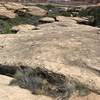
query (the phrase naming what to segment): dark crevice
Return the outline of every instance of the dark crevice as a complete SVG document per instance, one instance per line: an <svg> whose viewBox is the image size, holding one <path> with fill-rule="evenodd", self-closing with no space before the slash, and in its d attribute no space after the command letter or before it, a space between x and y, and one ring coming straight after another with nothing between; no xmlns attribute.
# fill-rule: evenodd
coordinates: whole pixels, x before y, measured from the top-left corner
<svg viewBox="0 0 100 100"><path fill-rule="evenodd" d="M22 68L23 69L28 67L22 66L18 66L20 67L15 66L3 65L0 64L0 74L12 77L14 77L14 76L16 72L19 68Z"/></svg>
<svg viewBox="0 0 100 100"><path fill-rule="evenodd" d="M17 68L13 66L12 67L7 65L0 65L0 74L5 75L12 77L16 72Z"/></svg>

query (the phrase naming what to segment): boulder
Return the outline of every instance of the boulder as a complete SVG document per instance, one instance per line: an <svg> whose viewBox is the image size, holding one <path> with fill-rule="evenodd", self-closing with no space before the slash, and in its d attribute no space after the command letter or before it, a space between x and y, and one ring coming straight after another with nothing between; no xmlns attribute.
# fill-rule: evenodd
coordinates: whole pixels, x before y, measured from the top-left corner
<svg viewBox="0 0 100 100"><path fill-rule="evenodd" d="M0 19L12 19L16 17L16 14L14 12L8 11L0 11Z"/></svg>
<svg viewBox="0 0 100 100"><path fill-rule="evenodd" d="M16 14L12 11L8 10L4 7L1 6L0 9L0 19L11 19L16 17Z"/></svg>
<svg viewBox="0 0 100 100"><path fill-rule="evenodd" d="M80 18L82 17L74 17L73 19L77 21L77 23L88 23L88 19L85 17Z"/></svg>
<svg viewBox="0 0 100 100"><path fill-rule="evenodd" d="M8 3L4 3L3 5L6 9L11 10L15 10L24 8L28 8L27 7L19 3L9 2Z"/></svg>
<svg viewBox="0 0 100 100"><path fill-rule="evenodd" d="M30 7L26 6L28 7L24 9L18 9L14 12L16 13L20 16L27 16L25 17L30 16L45 16L47 13L47 11L41 8L34 6Z"/></svg>
<svg viewBox="0 0 100 100"><path fill-rule="evenodd" d="M14 12L8 11L0 11L0 19L12 19L16 17L16 14Z"/></svg>
<svg viewBox="0 0 100 100"><path fill-rule="evenodd" d="M15 32L21 31L25 31L34 30L35 28L35 26L34 25L24 24L20 24L22 25L18 25L13 27L12 28L11 30Z"/></svg>
<svg viewBox="0 0 100 100"><path fill-rule="evenodd" d="M62 75L66 77L66 78L70 78L75 81L80 83L85 86L90 90L98 94L100 94L100 72L99 74L100 68L100 55L99 50L100 52L100 45L99 47L100 41L100 35L96 33L99 31L99 28L94 27L86 25L81 25L77 24L75 20L73 21L71 17L70 19L68 16L68 20L61 22L57 22L49 24L45 24L44 23L45 27L41 25L40 30L35 30L35 35L33 30L25 32L29 34L20 34L0 35L0 66L1 70L2 74L8 73L3 71L2 70L6 69L6 70L19 67L22 66L36 68L37 64L41 69L47 69L47 70L58 74L58 76Z"/></svg>
<svg viewBox="0 0 100 100"><path fill-rule="evenodd" d="M50 17L44 17L40 19L39 22L42 23L51 23L55 22L55 19Z"/></svg>
<svg viewBox="0 0 100 100"><path fill-rule="evenodd" d="M39 16L45 16L47 13L47 11L39 7L33 6L32 7L28 7L28 13L32 15Z"/></svg>
<svg viewBox="0 0 100 100"><path fill-rule="evenodd" d="M71 24L75 24L77 22L72 19L73 17L71 18L71 17L65 17L65 16L56 16L55 20L56 19L56 21L58 21L58 22L66 22L66 23L68 22L69 24L71 23ZM70 23L69 22L70 22Z"/></svg>
<svg viewBox="0 0 100 100"><path fill-rule="evenodd" d="M74 17L73 19L77 21L77 23L82 24L89 25L93 25L94 23L94 17L93 16L89 16L87 17Z"/></svg>

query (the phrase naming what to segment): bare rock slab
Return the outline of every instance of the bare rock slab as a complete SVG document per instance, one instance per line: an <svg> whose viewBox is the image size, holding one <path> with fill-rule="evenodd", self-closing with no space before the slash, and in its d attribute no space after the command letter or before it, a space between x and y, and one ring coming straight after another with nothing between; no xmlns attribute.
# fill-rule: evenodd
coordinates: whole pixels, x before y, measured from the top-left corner
<svg viewBox="0 0 100 100"><path fill-rule="evenodd" d="M45 16L47 13L47 11L41 8L35 6L29 7L27 5L26 9L19 9L15 10L15 14L16 13L20 16Z"/></svg>
<svg viewBox="0 0 100 100"><path fill-rule="evenodd" d="M16 14L12 11L6 10L8 9L2 8L0 6L0 19L12 19L16 17Z"/></svg>
<svg viewBox="0 0 100 100"><path fill-rule="evenodd" d="M47 69L56 73L62 74L67 77L71 77L75 80L79 81L80 82L86 86L92 91L97 93L100 94L100 73L99 75L100 67L100 45L99 47L100 41L100 35L97 34L98 28L82 25L75 24L71 26L72 25L68 26L68 21L66 21L67 26L64 25L64 26L60 23L52 24L56 27L55 28L51 30L47 30L47 27L43 28L45 32L41 34L41 32L35 35L33 30L33 34L25 34L5 35L0 35L0 64L14 67L23 66L29 66L34 68L37 63L40 67L44 66ZM59 28L60 32L57 32Z"/></svg>
<svg viewBox="0 0 100 100"><path fill-rule="evenodd" d="M23 5L23 4L11 2L10 2L3 4L6 9L10 10L14 10L26 8L27 7Z"/></svg>

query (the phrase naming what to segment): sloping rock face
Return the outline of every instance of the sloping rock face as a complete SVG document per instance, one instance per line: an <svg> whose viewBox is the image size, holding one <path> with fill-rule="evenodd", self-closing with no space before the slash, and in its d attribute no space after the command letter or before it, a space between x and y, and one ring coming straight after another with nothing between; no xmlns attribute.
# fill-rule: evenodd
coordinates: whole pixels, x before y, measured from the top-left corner
<svg viewBox="0 0 100 100"><path fill-rule="evenodd" d="M55 22L55 19L50 17L44 17L40 19L39 22L44 23L51 23Z"/></svg>
<svg viewBox="0 0 100 100"><path fill-rule="evenodd" d="M99 74L100 68L100 49L99 45L100 41L100 36L98 33L100 29L95 27L83 25L79 25L72 17L66 17L60 16L57 18L58 22L43 24L37 26L39 30L31 30L26 32L22 31L20 31L16 34L2 35L0 35L0 68L2 72L3 70L2 74L8 73L4 71L4 70L8 71L9 67L11 69L15 69L20 66L36 68L37 64L42 70L44 68L55 73L57 73L63 75L67 78L71 78L76 81L84 85L90 90L96 93L100 94L100 72Z"/></svg>
<svg viewBox="0 0 100 100"><path fill-rule="evenodd" d="M12 78L6 76L0 75L0 100L54 100L49 97L44 96L40 95L42 96L37 95L39 96L31 94L30 92L24 89L19 88L21 87L15 86L9 86L9 84L12 79Z"/></svg>
<svg viewBox="0 0 100 100"><path fill-rule="evenodd" d="M97 90L99 89L99 83L100 81L99 76L92 72L90 70L99 71L100 71L100 64L99 66L100 60L99 45L100 39L99 41L99 36L97 33L99 30L99 28L91 27L92 26L79 25L74 21L70 18L65 18L69 21L66 20L65 22L56 22L51 24L47 24L39 25L40 30L32 31L27 32L27 34L5 35L1 35L0 38L1 41L0 42L1 47L0 52L0 61L1 65L18 66L22 65L27 66L34 66L34 64L38 64L43 65L48 69L53 71L56 72L64 74L65 76L69 73L73 76L75 71L74 70L77 72L77 78L80 79L84 78L85 80L85 76L89 79L84 81L87 81L86 82L87 85L89 85L91 80L95 80L95 78L91 77L91 74L96 77L98 82L97 82L94 84L98 85ZM85 74L85 69L88 69L89 69L89 72L87 71ZM72 69L73 71L71 72L68 72L69 69ZM70 21L69 20L72 20L72 23L69 24ZM81 67L83 69L79 70ZM91 89L94 87L90 87ZM78 67L78 70L76 70L77 69ZM83 70L82 72L80 71ZM82 81L83 83L83 80L81 80Z"/></svg>
<svg viewBox="0 0 100 100"><path fill-rule="evenodd" d="M82 97L78 97L74 95L69 99L74 100L84 100L88 97L88 100L98 100L100 97L100 51L100 45L99 47L100 41L100 28L90 26L86 25L80 25L77 23L88 23L89 19L85 18L71 17L58 16L54 18L50 18L46 17L42 18L42 21L47 22L44 24L39 24L41 25L36 24L36 26L31 25L27 24L22 24L12 28L14 31L18 31L17 34L12 34L0 35L0 74L2 74L10 76L15 76L16 71L19 67L25 69L23 68L27 68L32 67L34 70L39 67L40 69L40 73L42 70L42 75L46 76L45 79L45 83L47 83L42 85L44 85L50 89L53 90L51 85L47 86L51 82L53 86L57 86L55 90L62 87L60 87L55 84L60 82L59 81L61 78L67 85L63 85L67 87L69 86L69 90L74 91L74 89L70 89L71 87L75 88L75 92L76 92L76 83L79 87L80 84L89 90L95 93L92 93L88 96ZM2 100L14 100L12 99L19 100L25 99L28 100L36 100L36 99L40 100L51 99L51 98L44 96L40 96L32 95L30 92L15 86L13 87L8 85L12 80L14 78L10 78L5 76L0 76L0 99L5 98ZM0 7L0 17L3 19L13 19L17 16L24 16L30 15L26 18L29 18L33 16L38 16L39 18L46 15L47 11L35 6L30 7L14 3L10 4L9 3L7 4L1 4ZM91 14L92 8L94 11L98 11L99 7L95 8L95 6L83 9L86 10ZM69 80L70 80L74 83L73 87L67 83L70 83ZM29 84L29 88L33 89L30 85L30 81L26 80ZM76 6L76 11L80 12L80 6L78 9ZM40 81L40 83L44 81L39 77ZM64 94L69 98L68 92L68 94ZM84 94L85 89L82 93ZM56 79L58 81L55 83ZM34 78L37 81L36 77ZM34 90L31 92L34 93ZM95 19L96 18L94 18L93 23ZM59 90L62 91L63 89ZM51 23L48 22L53 22ZM37 29L35 30L32 29ZM15 94L13 95L10 94Z"/></svg>

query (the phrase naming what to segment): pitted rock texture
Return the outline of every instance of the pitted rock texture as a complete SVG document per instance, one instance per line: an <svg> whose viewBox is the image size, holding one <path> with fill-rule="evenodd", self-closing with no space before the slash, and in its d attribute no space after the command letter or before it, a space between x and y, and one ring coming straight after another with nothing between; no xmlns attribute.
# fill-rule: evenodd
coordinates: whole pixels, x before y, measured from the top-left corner
<svg viewBox="0 0 100 100"><path fill-rule="evenodd" d="M81 82L86 85L89 89L98 93L100 93L99 91L100 87L100 80L99 75L100 67L99 62L100 64L100 52L99 54L100 46L99 48L100 37L97 33L99 30L99 28L84 25L80 25L76 23L73 23L74 22L72 18L66 17L66 21L62 23L63 22L56 22L51 24L47 24L39 25L40 30L35 30L27 32L23 34L7 35L1 35L0 38L0 43L1 47L0 52L0 63L1 65L18 66L22 66L20 65L26 66L30 66L32 67L37 64L42 65L44 65L47 69L52 71L55 72L63 74L63 75L73 77ZM72 23L70 23L69 25L69 21L70 19Z"/></svg>

